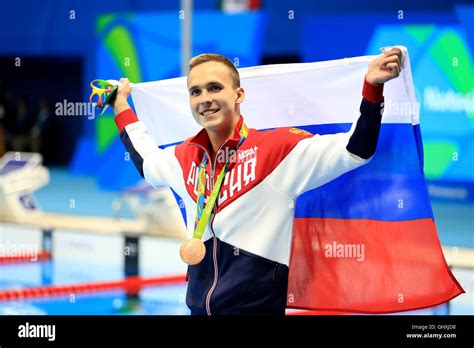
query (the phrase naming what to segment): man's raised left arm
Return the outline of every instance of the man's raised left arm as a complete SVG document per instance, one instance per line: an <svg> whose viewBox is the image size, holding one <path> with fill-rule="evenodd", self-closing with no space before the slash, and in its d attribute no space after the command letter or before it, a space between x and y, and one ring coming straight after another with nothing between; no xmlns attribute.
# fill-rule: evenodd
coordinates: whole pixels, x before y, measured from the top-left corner
<svg viewBox="0 0 474 348"><path fill-rule="evenodd" d="M383 98L383 84L386 82L399 76L401 70L402 54L401 50L397 48L393 48L389 51L385 52L370 62L365 79L363 90L363 98L360 109L361 115L358 120L355 128L350 138L346 148L352 154L364 159L368 159L374 155L378 140L381 123L381 113Z"/></svg>
<svg viewBox="0 0 474 348"><path fill-rule="evenodd" d="M399 76L401 70L402 54L401 49L394 48L381 54L369 63L368 69L365 78L362 94L363 98L360 107L360 116L350 132L324 135L318 135L302 138L268 178L268 182L285 194L291 197L296 197L305 192L323 185L345 173L365 164L375 154L381 125L383 102L383 89L384 83Z"/></svg>

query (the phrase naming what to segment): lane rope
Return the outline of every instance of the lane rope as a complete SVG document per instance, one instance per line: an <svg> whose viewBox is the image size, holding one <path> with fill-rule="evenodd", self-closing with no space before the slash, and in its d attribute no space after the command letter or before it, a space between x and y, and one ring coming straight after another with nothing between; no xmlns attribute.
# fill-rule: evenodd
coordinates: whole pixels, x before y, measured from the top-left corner
<svg viewBox="0 0 474 348"><path fill-rule="evenodd" d="M128 277L122 280L75 284L67 285L59 285L45 286L22 289L0 291L0 301L11 301L41 297L56 297L73 294L82 293L88 293L108 291L120 289L124 289L127 294L135 294L139 292L141 288L162 285L174 285L186 282L185 275L172 275L174 276L156 277L150 277L144 278L137 276Z"/></svg>

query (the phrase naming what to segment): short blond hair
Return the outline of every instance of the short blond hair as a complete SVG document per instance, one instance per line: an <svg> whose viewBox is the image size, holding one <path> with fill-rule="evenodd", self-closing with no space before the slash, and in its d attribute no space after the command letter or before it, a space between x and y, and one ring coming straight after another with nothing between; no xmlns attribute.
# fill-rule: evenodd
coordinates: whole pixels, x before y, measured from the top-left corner
<svg viewBox="0 0 474 348"><path fill-rule="evenodd" d="M192 58L189 62L189 70L188 74L195 67L203 63L212 61L219 62L223 64L230 70L232 77L234 87L240 87L240 76L238 71L232 62L226 57L222 55L218 54L210 53L201 54Z"/></svg>

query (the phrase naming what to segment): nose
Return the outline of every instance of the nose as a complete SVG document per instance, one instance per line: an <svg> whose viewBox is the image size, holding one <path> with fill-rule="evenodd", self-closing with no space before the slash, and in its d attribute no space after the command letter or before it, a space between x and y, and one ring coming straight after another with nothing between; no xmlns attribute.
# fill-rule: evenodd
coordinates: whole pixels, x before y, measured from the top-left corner
<svg viewBox="0 0 474 348"><path fill-rule="evenodd" d="M201 112L205 110L205 109L210 107L211 106L213 102L211 98L207 96L201 96L201 97L197 105L198 105L198 110Z"/></svg>
<svg viewBox="0 0 474 348"><path fill-rule="evenodd" d="M203 104L208 104L212 103L212 99L210 94L205 90L204 89L201 93L200 103Z"/></svg>

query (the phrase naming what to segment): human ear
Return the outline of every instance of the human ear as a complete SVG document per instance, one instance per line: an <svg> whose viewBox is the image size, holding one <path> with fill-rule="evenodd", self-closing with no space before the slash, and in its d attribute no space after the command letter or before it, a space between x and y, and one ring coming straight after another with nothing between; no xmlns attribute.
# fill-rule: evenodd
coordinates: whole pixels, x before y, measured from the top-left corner
<svg viewBox="0 0 474 348"><path fill-rule="evenodd" d="M239 104L243 102L245 98L245 91L242 87L238 87L240 88L237 88L237 97L235 101L236 104Z"/></svg>

